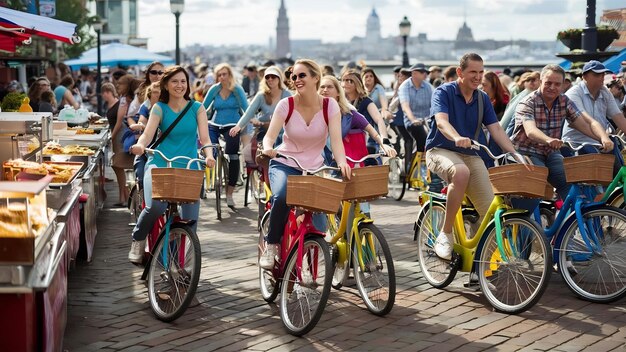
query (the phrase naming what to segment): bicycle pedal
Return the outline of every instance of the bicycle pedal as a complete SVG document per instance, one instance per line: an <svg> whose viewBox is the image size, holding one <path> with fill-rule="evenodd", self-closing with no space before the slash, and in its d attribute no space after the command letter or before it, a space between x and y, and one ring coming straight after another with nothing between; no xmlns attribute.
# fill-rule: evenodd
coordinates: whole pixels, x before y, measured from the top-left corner
<svg viewBox="0 0 626 352"><path fill-rule="evenodd" d="M456 268L454 269L459 270L461 267L461 262L462 264L461 257L458 253L453 251L451 256L450 265L451 268Z"/></svg>

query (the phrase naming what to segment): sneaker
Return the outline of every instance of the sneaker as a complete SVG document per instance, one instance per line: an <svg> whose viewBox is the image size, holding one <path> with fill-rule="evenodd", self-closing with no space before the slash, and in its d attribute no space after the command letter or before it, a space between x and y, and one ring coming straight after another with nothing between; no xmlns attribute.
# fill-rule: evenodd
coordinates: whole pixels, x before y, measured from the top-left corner
<svg viewBox="0 0 626 352"><path fill-rule="evenodd" d="M449 241L448 237L445 233L441 232L436 239L434 247L435 252L440 259L450 260L452 252L452 246Z"/></svg>
<svg viewBox="0 0 626 352"><path fill-rule="evenodd" d="M275 258L278 254L279 253L278 248L280 247L276 244L267 244L264 252L261 256L259 260L259 264L261 268L265 269L270 270L274 268Z"/></svg>
<svg viewBox="0 0 626 352"><path fill-rule="evenodd" d="M226 200L227 206L231 208L234 208L235 207L235 203L232 197L227 197Z"/></svg>
<svg viewBox="0 0 626 352"><path fill-rule="evenodd" d="M131 248L128 255L128 258L131 263L138 264L142 264L143 260L144 253L145 247L145 240L139 241L133 240L131 246Z"/></svg>

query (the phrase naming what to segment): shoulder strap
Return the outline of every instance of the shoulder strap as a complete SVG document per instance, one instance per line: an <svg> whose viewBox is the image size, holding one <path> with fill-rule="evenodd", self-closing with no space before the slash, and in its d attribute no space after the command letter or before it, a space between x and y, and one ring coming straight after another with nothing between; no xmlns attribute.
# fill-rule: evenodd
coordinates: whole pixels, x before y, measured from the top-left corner
<svg viewBox="0 0 626 352"><path fill-rule="evenodd" d="M295 104L293 95L292 97L291 95L289 98L288 96L288 112L287 116L285 120L285 125L288 123L293 113Z"/></svg>
<svg viewBox="0 0 626 352"><path fill-rule="evenodd" d="M324 97L323 100L323 114L327 127L329 123L328 111L328 108L329 102L327 97Z"/></svg>
<svg viewBox="0 0 626 352"><path fill-rule="evenodd" d="M478 122L476 130L474 136L474 140L477 140L481 130L482 130L482 124L484 112L484 99L482 94L480 90L476 92L478 92Z"/></svg>
<svg viewBox="0 0 626 352"><path fill-rule="evenodd" d="M149 146L150 149L155 149L168 135L178 123L187 112L190 108L192 104L192 101L189 101L186 106L181 112L176 119L159 137L154 143Z"/></svg>

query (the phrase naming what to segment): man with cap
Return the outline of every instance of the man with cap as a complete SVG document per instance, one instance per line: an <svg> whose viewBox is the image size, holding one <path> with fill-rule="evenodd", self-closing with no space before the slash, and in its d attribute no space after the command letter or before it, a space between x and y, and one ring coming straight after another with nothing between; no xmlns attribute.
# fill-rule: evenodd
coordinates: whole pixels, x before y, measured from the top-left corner
<svg viewBox="0 0 626 352"><path fill-rule="evenodd" d="M579 109L585 112L593 119L601 125L602 129L606 131L610 126L609 120L622 131L626 131L626 120L624 116L608 88L604 84L605 73L612 73L600 62L595 60L591 60L584 65L581 81L566 92L565 95L574 102ZM564 125L562 139L569 142L577 144L588 143L596 143L597 138L589 136L571 127L567 120ZM597 148L590 146L585 146L582 152L587 153L598 153ZM617 172L621 166L618 159L619 151L615 149L616 157L614 171ZM573 153L567 148L563 148L562 152L564 156L569 156Z"/></svg>
<svg viewBox="0 0 626 352"><path fill-rule="evenodd" d="M579 108L568 96L561 93L561 89L565 76L565 72L559 65L549 64L544 67L540 74L540 85L538 89L519 102L515 114L515 126L511 139L520 153L529 157L534 165L546 166L548 170L548 181L556 190L561 199L565 199L570 187L567 183L563 163L563 156L560 151L563 145L562 134L562 128L566 120L569 127L577 130L596 141L600 141L603 151L609 152L613 150L614 145L601 124Z"/></svg>
<svg viewBox="0 0 626 352"><path fill-rule="evenodd" d="M436 88L437 87L443 83L443 81L441 77L442 71L441 67L434 65L436 66L431 66L429 69L429 73L428 80L431 85Z"/></svg>

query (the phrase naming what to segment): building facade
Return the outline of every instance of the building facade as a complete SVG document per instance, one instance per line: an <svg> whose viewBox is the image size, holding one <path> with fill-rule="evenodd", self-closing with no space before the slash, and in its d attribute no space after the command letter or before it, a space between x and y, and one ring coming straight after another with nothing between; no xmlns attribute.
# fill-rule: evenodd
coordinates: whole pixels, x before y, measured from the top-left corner
<svg viewBox="0 0 626 352"><path fill-rule="evenodd" d="M289 21L287 16L286 9L284 4L284 0L281 0L277 21L276 34L276 57L281 58L286 57L291 54L291 51L289 35Z"/></svg>

